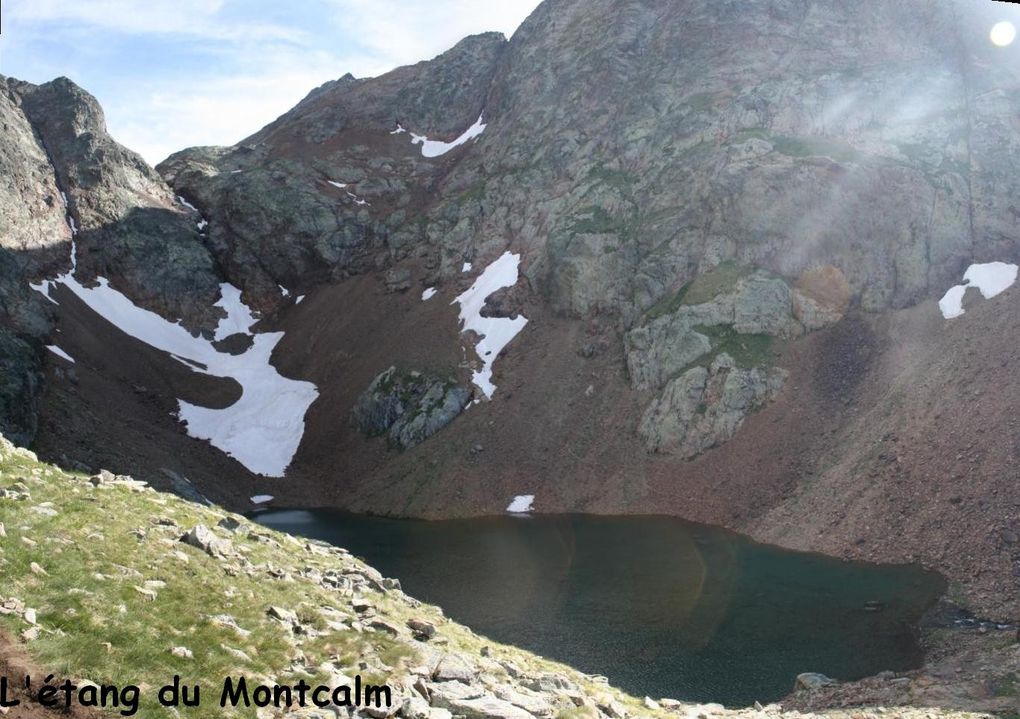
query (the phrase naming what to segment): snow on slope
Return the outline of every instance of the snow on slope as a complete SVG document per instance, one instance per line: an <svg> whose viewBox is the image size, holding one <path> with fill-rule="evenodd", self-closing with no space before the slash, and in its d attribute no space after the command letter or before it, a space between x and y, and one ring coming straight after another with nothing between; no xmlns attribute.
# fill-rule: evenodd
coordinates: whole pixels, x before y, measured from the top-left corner
<svg viewBox="0 0 1020 719"><path fill-rule="evenodd" d="M56 355L72 363L75 363L75 360L67 353L57 345L46 345L47 349Z"/></svg>
<svg viewBox="0 0 1020 719"><path fill-rule="evenodd" d="M270 364L271 353L283 336L282 332L256 334L249 350L239 355L218 352L209 340L194 336L179 323L170 322L155 313L136 306L130 299L110 286L106 278L97 278L98 287L86 288L76 280L73 268L69 273L35 287L50 299L50 288L59 284L67 288L99 315L127 334L184 362L195 371L219 377L232 378L242 386L242 397L232 405L222 409L209 409L179 400L179 418L186 423L188 435L205 440L237 460L254 473L275 477L283 476L303 436L305 412L319 394L313 383L285 378ZM255 319L240 299L240 290L224 283L217 306L225 308L229 316L220 322L215 334L217 340L239 331L248 335ZM72 245L72 266L77 263Z"/></svg>
<svg viewBox="0 0 1020 719"><path fill-rule="evenodd" d="M535 498L534 495L520 495L515 497L507 508L506 512L513 513L527 513L532 511L532 506Z"/></svg>
<svg viewBox="0 0 1020 719"><path fill-rule="evenodd" d="M1000 262L973 264L968 267L963 278L963 284L955 286L949 289L939 302L939 307L945 319L952 319L963 315L965 311L962 306L962 302L967 289L971 287L977 288L985 299L993 298L1013 285L1017 278L1019 269L1017 265Z"/></svg>
<svg viewBox="0 0 1020 719"><path fill-rule="evenodd" d="M213 305L223 309L227 312L227 316L221 319L214 334L214 339L218 341L237 333L250 334L250 329L258 320L253 315L251 311L241 300L241 290L229 283L222 283L220 287L221 295L219 300Z"/></svg>
<svg viewBox="0 0 1020 719"><path fill-rule="evenodd" d="M473 331L481 338L474 349L483 362L483 368L473 373L473 382L490 400L496 388L491 382L493 362L500 353L526 325L528 321L523 315L514 318L482 317L481 312L487 298L499 289L513 286L517 283L520 255L507 252L487 267L470 288L456 298L453 303L459 303L462 332Z"/></svg>
<svg viewBox="0 0 1020 719"><path fill-rule="evenodd" d="M483 117L479 115L478 120L460 136L451 142L446 142L430 140L425 136L411 133L412 144L422 144L422 155L429 158L438 157L478 136L485 130L486 126L482 121Z"/></svg>

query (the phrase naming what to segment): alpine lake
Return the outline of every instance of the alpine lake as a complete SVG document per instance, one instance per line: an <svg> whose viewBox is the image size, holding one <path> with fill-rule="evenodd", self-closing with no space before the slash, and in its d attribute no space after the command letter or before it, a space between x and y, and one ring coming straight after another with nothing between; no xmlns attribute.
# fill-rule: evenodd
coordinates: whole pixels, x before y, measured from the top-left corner
<svg viewBox="0 0 1020 719"><path fill-rule="evenodd" d="M329 510L270 510L252 517L268 527L342 546L386 575L399 579L406 594L442 607L446 615L482 635L607 678L629 694L740 706L777 700L792 691L797 674L815 671L843 681L915 668L923 661L917 628L922 616L946 590L942 576L914 565L869 565L763 545L728 531L662 516L610 517L587 515L535 515L437 521L403 520L347 514Z"/></svg>

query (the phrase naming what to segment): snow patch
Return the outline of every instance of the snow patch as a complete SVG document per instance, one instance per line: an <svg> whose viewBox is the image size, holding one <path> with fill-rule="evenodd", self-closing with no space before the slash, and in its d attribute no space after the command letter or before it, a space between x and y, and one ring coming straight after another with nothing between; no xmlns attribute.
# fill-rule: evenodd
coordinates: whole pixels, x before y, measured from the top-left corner
<svg viewBox="0 0 1020 719"><path fill-rule="evenodd" d="M241 299L241 290L229 283L222 283L220 287L221 297L213 306L223 308L228 315L220 320L214 334L214 340L219 341L238 333L250 335L250 329L258 320Z"/></svg>
<svg viewBox="0 0 1020 719"><path fill-rule="evenodd" d="M472 263L468 262L464 262L462 268L461 272L466 273L471 271L473 266Z"/></svg>
<svg viewBox="0 0 1020 719"><path fill-rule="evenodd" d="M421 297L422 301L426 301L430 299L437 294L436 288L430 287L423 292Z"/></svg>
<svg viewBox="0 0 1020 719"><path fill-rule="evenodd" d="M329 180L328 179L327 183L339 189L343 189L347 187L347 183L343 183L335 181Z"/></svg>
<svg viewBox="0 0 1020 719"><path fill-rule="evenodd" d="M524 513L531 512L533 503L535 498L534 495L518 495L520 496L515 496L506 511L510 513Z"/></svg>
<svg viewBox="0 0 1020 719"><path fill-rule="evenodd" d="M962 284L951 287L939 301L939 306L944 318L949 319L957 318L965 313L962 302L967 289L971 287L977 288L985 299L993 298L1007 289L1015 283L1018 275L1018 265L999 262L973 264L969 266L964 275Z"/></svg>
<svg viewBox="0 0 1020 719"><path fill-rule="evenodd" d="M483 116L479 115L477 121L456 139L451 142L429 140L427 136L411 133L412 144L422 144L422 156L430 158L441 156L455 148L482 134L487 125L482 122Z"/></svg>
<svg viewBox="0 0 1020 719"><path fill-rule="evenodd" d="M178 194L177 199L183 206L193 211L198 212L197 207L190 203L182 196Z"/></svg>
<svg viewBox="0 0 1020 719"><path fill-rule="evenodd" d="M285 298L289 296L290 295L290 291L282 285L278 284L278 287L281 292L281 295Z"/></svg>
<svg viewBox="0 0 1020 719"><path fill-rule="evenodd" d="M56 355L72 363L75 363L75 360L67 353L58 346L56 345L47 345L46 348Z"/></svg>
<svg viewBox="0 0 1020 719"><path fill-rule="evenodd" d="M209 224L207 220L203 219L196 223L197 228L199 231L203 231L208 225Z"/></svg>
<svg viewBox="0 0 1020 719"><path fill-rule="evenodd" d="M76 280L73 270L41 285L45 295L56 283L65 286L95 312L125 333L184 362L196 372L233 379L241 385L242 395L233 405L222 409L203 408L179 399L179 419L186 423L189 436L207 440L255 473L275 477L283 476L298 447L303 434L305 412L318 395L316 386L309 382L293 380L281 376L270 363L271 352L283 337L283 332L255 334L251 347L241 355L220 354L204 337L193 335L181 325L135 305L130 299L110 286L107 278L97 277L98 287L86 288ZM254 318L250 310L240 301L240 290L226 283L221 286L221 297L217 305L227 310L228 317L221 321L216 333L218 339L238 330L248 333ZM72 243L72 268L76 265L75 249Z"/></svg>
<svg viewBox="0 0 1020 719"><path fill-rule="evenodd" d="M520 255L508 251L487 267L470 288L456 298L453 303L459 303L462 332L473 331L480 338L474 349L483 363L483 368L472 373L474 383L490 400L496 388L491 382L493 362L500 353L526 325L528 321L523 315L514 318L484 317L480 313L488 297L500 289L517 284Z"/></svg>
<svg viewBox="0 0 1020 719"><path fill-rule="evenodd" d="M255 495L250 498L251 502L256 505L268 503L274 499L274 495Z"/></svg>
<svg viewBox="0 0 1020 719"><path fill-rule="evenodd" d="M407 132L405 128L403 128L401 124L398 123L396 129L390 132L391 135L404 133Z"/></svg>
<svg viewBox="0 0 1020 719"><path fill-rule="evenodd" d="M301 296L297 296L295 300L295 304L299 304L305 299L305 295L299 295Z"/></svg>

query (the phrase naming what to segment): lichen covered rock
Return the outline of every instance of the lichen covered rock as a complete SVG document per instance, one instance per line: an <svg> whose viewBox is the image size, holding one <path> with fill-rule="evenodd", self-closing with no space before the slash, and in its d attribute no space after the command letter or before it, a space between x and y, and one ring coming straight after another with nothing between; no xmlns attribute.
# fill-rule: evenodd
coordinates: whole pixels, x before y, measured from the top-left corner
<svg viewBox="0 0 1020 719"><path fill-rule="evenodd" d="M739 368L728 354L723 353L716 357L710 367L694 367L667 384L661 395L647 407L638 429L649 451L692 457L733 437L748 414L764 405L778 393L786 377L786 371L776 368Z"/></svg>
<svg viewBox="0 0 1020 719"><path fill-rule="evenodd" d="M466 406L471 397L471 390L452 381L418 372L399 373L395 367L391 367L375 378L369 387L361 394L352 411L352 421L363 432L371 436L386 435L394 446L406 449L416 446L452 422Z"/></svg>

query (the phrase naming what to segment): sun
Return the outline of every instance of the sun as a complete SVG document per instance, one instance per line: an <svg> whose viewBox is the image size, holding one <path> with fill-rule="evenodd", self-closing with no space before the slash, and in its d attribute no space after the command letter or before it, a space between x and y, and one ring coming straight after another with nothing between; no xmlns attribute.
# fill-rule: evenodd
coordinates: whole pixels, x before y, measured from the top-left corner
<svg viewBox="0 0 1020 719"><path fill-rule="evenodd" d="M1005 47L1011 44L1016 37L1017 31L1015 26L1010 21L1002 21L995 24L990 31L990 38L992 43L999 47Z"/></svg>

